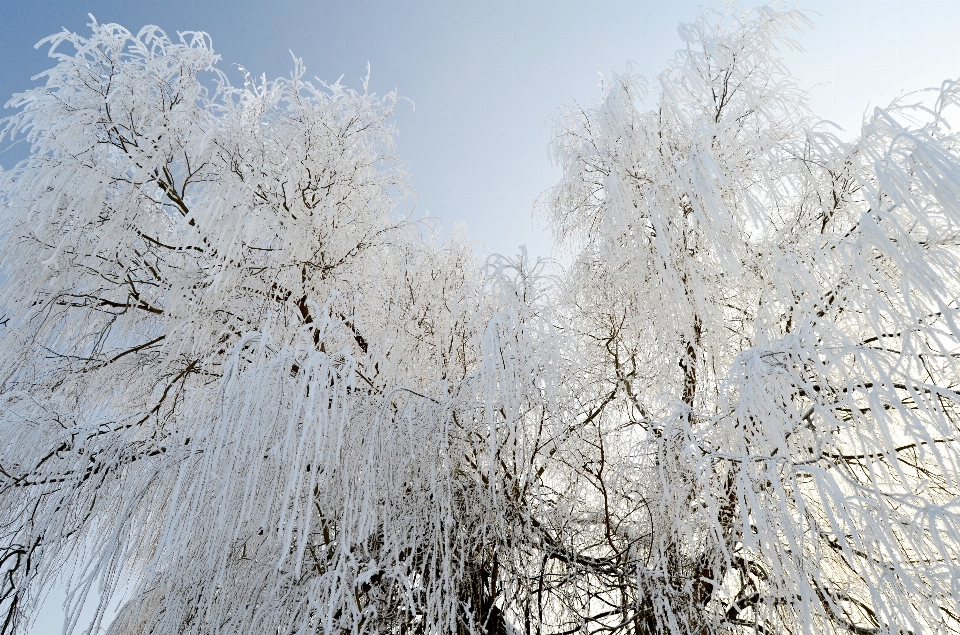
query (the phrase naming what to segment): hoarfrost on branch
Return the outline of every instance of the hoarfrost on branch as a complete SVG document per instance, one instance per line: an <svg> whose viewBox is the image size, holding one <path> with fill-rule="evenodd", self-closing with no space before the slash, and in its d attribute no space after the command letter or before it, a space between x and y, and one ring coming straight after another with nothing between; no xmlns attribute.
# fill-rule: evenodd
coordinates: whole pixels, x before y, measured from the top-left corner
<svg viewBox="0 0 960 635"><path fill-rule="evenodd" d="M14 97L4 133L31 143L31 156L0 176L3 334L0 338L0 633L23 633L46 588L69 573L68 628L76 628L83 603L99 604L94 625L114 635L194 633L596 634L953 633L960 631L960 374L960 138L947 122L956 119L960 85L947 81L925 101L906 98L868 116L856 141L844 142L812 112L778 56L806 19L796 11L726 7L679 29L685 47L652 83L629 74L607 76L602 101L559 112L553 149L564 177L539 203L573 262L567 270L520 256L477 262L464 239L436 239L427 223L402 217L403 165L394 155L392 112L397 97L307 81L299 60L289 78L230 84L206 35L93 24L90 37L64 32L45 40L56 63L38 87ZM121 595L124 603L108 625L107 605Z"/></svg>

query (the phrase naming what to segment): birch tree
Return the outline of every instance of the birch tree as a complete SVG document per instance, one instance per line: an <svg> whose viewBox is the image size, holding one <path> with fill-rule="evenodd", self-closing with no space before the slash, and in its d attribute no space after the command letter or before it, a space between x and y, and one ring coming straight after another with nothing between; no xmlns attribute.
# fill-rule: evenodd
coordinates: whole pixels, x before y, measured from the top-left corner
<svg viewBox="0 0 960 635"><path fill-rule="evenodd" d="M394 156L391 112L397 98L308 80L299 61L289 78L229 83L206 35L93 24L89 37L64 32L45 40L56 63L37 88L14 97L5 135L27 138L32 155L0 178L3 329L0 359L0 634L23 632L45 587L69 576L68 628L113 634L301 633L503 635L775 633L954 633L960 630L960 446L957 441L960 146L950 126L960 89L948 81L923 104L904 100L871 114L855 142L844 142L813 113L779 58L804 14L767 8L745 12L730 4L680 28L684 46L656 80L608 75L601 102L562 111L553 148L564 178L542 201L561 247L573 254L568 271L520 256L477 262L464 239L439 240L403 215L403 164ZM93 625L76 623L85 602L98 606ZM111 599L121 608L107 625Z"/></svg>

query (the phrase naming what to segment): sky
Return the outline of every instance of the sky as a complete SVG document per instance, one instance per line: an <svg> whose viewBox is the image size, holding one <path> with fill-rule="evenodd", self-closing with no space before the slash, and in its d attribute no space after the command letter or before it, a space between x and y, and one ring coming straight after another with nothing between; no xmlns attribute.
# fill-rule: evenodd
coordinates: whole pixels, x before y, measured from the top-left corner
<svg viewBox="0 0 960 635"><path fill-rule="evenodd" d="M101 22L118 22L132 31L153 23L171 34L186 30L207 30L233 81L240 81L239 65L256 75L285 76L292 70L291 51L304 60L309 75L359 88L370 64L370 90L381 94L395 90L402 98L396 113L399 155L408 163L409 181L417 197L408 203L414 215L439 217L446 232L463 222L479 252L513 253L524 243L533 255L550 256L552 244L542 218L533 216L535 198L558 181L561 171L550 160L551 118L558 107L600 99L599 73L623 72L629 60L640 75L655 76L679 46L678 23L694 20L703 2L618 0L513 0L269 1L0 0L0 95L5 98L32 85L31 77L51 65L45 51L32 48L38 40L63 28L84 33L91 13ZM806 51L788 54L787 64L808 88L815 112L842 125L853 137L867 105L883 105L902 92L937 85L944 79L960 77L960 0L864 1L810 1L799 4L812 13L813 28L796 38ZM0 165L9 168L19 156L17 148L0 154Z"/></svg>
<svg viewBox="0 0 960 635"><path fill-rule="evenodd" d="M694 20L701 6L715 6L715 2L615 0L397 0L384 1L190 0L0 0L0 103L37 83L30 78L52 65L44 49L34 49L35 42L64 28L84 34L92 13L100 23L117 22L134 32L147 23L157 25L169 34L189 30L208 31L232 81L241 82L238 64L255 75L286 76L292 69L291 51L305 62L309 76L359 89L370 65L370 91L382 94L396 90L403 99L396 109L399 155L406 161L415 200L410 202L414 216L438 217L446 232L460 222L480 253L515 253L521 243L535 256L550 256L551 240L542 218L533 216L535 199L561 177L550 157L551 117L559 107L601 99L600 73L623 72L630 61L636 73L654 77L680 45L677 24ZM960 77L960 0L811 0L800 3L814 23L808 32L794 36L804 50L786 54L786 63L809 93L812 110L845 128L841 136L854 137L866 108L885 105L898 95ZM32 633L59 633L61 595L52 593ZM8 169L22 156L22 146L0 153L0 165Z"/></svg>

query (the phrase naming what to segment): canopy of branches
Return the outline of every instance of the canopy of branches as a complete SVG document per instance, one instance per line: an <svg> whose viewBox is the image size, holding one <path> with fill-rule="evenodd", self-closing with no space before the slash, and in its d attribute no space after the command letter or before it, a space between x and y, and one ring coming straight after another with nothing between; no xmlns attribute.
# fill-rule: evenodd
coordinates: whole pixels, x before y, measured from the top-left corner
<svg viewBox="0 0 960 635"><path fill-rule="evenodd" d="M873 112L854 141L842 141L812 112L779 57L805 19L801 12L727 7L680 28L684 47L654 82L629 75L607 77L602 100L559 112L553 149L564 178L540 200L570 267L496 256L481 264L459 237L444 241L397 211L406 189L402 163L393 155L394 96L308 82L298 61L289 78L230 84L206 35L94 24L88 37L63 31L45 40L55 63L36 88L13 97L4 135L28 140L32 154L0 179L0 635L24 633L46 590L69 574L68 628L130 634L525 635L891 634L960 633L960 138L949 125L960 103L960 83ZM83 604L98 606L94 624L76 624Z"/></svg>

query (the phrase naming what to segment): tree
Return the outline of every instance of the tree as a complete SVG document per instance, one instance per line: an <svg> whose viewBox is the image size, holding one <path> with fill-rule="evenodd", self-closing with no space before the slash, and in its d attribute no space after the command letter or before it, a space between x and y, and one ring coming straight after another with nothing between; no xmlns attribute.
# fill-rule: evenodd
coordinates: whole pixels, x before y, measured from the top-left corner
<svg viewBox="0 0 960 635"><path fill-rule="evenodd" d="M565 176L546 201L559 237L581 244L566 287L594 388L586 402L611 398L604 418L598 417L597 439L610 439L618 460L604 469L633 473L646 518L628 506L603 515L608 540L602 559L634 572L614 620L595 623L628 630L630 616L647 624L640 632L704 633L724 629L760 632L954 632L960 628L958 490L958 232L960 225L958 138L946 123L958 95L956 83L946 82L931 109L896 103L869 116L857 141L845 145L814 117L775 53L787 29L802 23L803 15L764 8L752 15L707 12L698 23L680 28L687 45L658 80L661 90L648 99L637 77L614 77L601 105L572 111L562 120L555 148ZM609 582L590 582L597 598L609 592ZM596 472L593 483L601 495L607 485Z"/></svg>
<svg viewBox="0 0 960 635"><path fill-rule="evenodd" d="M649 93L640 77L612 76L601 102L561 114L554 149L565 174L542 205L574 261L565 273L520 256L477 263L463 240L440 242L398 212L405 188L389 124L395 98L306 81L299 61L289 79L229 84L204 33L186 33L176 43L153 26L134 33L94 22L90 38L64 32L47 40L57 63L40 87L15 97L7 135L27 135L32 155L0 178L3 205L0 364L0 551L2 634L22 631L42 589L66 568L75 567L70 619L98 584L100 621L112 596L127 594L109 633L538 633L943 633L960 631L960 449L958 427L960 145L947 123L960 89L947 81L930 107L898 103L873 112L856 141L844 144L811 112L777 56L802 13L728 7L680 28L686 44Z"/></svg>
<svg viewBox="0 0 960 635"><path fill-rule="evenodd" d="M406 539L377 529L386 502L426 503L432 481L416 473L432 465L401 454L391 462L378 461L393 433L383 426L410 424L426 395L456 382L477 363L469 325L475 319L477 278L466 246L435 246L419 238L410 222L393 219L391 188L403 187L389 123L394 99L305 82L299 64L290 78L233 88L219 71L207 36L188 32L176 43L154 27L132 34L115 25L94 25L89 39L65 32L47 40L58 65L46 74L46 85L17 97L8 132L28 135L33 155L4 177L4 308L10 317L5 335L3 488L5 632L13 632L50 575L73 560L80 562L72 618L97 579L105 600L133 574L143 599L117 622L137 621L154 633L211 627L261 630L261 621L298 625L305 619L357 623L371 556L410 561ZM405 451L438 453L436 430L417 427L422 439L403 438ZM420 592L409 584L386 591L381 603L402 612L402 594ZM369 460L401 490L391 500L391 485L370 489ZM405 619L400 613L379 615L383 623ZM317 611L318 593L329 595L325 610ZM157 613L149 613L158 594L164 600Z"/></svg>

